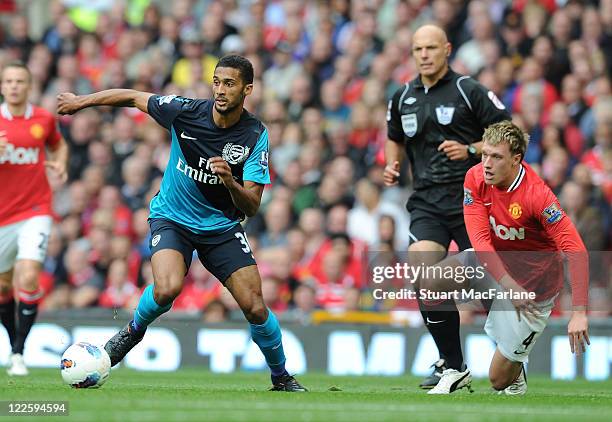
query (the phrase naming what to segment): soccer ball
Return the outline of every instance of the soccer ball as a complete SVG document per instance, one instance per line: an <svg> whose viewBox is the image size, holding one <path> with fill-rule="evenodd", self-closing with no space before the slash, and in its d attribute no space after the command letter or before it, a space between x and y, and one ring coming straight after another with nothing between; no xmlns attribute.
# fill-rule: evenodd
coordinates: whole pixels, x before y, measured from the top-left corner
<svg viewBox="0 0 612 422"><path fill-rule="evenodd" d="M72 345L64 352L61 361L61 374L65 383L75 388L97 388L104 384L109 377L111 365L110 358L104 348L85 342L80 342Z"/></svg>

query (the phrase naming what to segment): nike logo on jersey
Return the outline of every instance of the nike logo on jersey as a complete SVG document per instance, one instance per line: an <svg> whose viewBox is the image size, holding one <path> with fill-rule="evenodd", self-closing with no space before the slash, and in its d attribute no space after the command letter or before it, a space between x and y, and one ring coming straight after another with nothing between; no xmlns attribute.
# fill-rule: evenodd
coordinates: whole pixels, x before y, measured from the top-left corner
<svg viewBox="0 0 612 422"><path fill-rule="evenodd" d="M186 134L184 133L186 132L181 132L180 137L184 139L191 140L197 140L197 138L189 136Z"/></svg>
<svg viewBox="0 0 612 422"><path fill-rule="evenodd" d="M526 352L527 351L523 351L521 352L516 350L515 349L514 354L519 355L525 354Z"/></svg>
<svg viewBox="0 0 612 422"><path fill-rule="evenodd" d="M27 316L32 315L38 311L35 309L23 309L22 312L22 314Z"/></svg>
<svg viewBox="0 0 612 422"><path fill-rule="evenodd" d="M493 204L489 202L490 203L484 203L485 206L489 206Z"/></svg>
<svg viewBox="0 0 612 422"><path fill-rule="evenodd" d="M428 323L433 324L437 324L445 322L445 320L439 321L434 321L430 320L427 316L426 321Z"/></svg>
<svg viewBox="0 0 612 422"><path fill-rule="evenodd" d="M416 98L412 97L408 97L404 102L406 104L411 105L415 103L417 101Z"/></svg>

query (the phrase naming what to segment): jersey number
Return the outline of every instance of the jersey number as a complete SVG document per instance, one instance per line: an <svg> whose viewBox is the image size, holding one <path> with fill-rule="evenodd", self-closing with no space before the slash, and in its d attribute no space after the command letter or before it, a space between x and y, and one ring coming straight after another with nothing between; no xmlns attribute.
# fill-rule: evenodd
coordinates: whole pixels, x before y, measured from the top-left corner
<svg viewBox="0 0 612 422"><path fill-rule="evenodd" d="M528 347L532 342L536 334L536 332L532 332L522 343L526 350Z"/></svg>
<svg viewBox="0 0 612 422"><path fill-rule="evenodd" d="M250 246L246 237L243 233L239 232L238 231L235 235L243 246L242 251L247 254L251 252L251 250Z"/></svg>
<svg viewBox="0 0 612 422"><path fill-rule="evenodd" d="M42 251L46 250L49 236L48 234L41 232L40 231L41 241L38 246Z"/></svg>

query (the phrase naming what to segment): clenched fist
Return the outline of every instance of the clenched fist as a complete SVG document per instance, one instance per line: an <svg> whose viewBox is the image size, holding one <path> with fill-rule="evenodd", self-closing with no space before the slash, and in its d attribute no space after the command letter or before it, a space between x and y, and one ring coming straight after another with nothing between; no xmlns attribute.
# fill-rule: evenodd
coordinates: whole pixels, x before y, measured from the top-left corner
<svg viewBox="0 0 612 422"><path fill-rule="evenodd" d="M65 93L60 93L57 97L57 112L62 115L69 114L73 114L81 109L78 105L78 96L72 93L67 92Z"/></svg>

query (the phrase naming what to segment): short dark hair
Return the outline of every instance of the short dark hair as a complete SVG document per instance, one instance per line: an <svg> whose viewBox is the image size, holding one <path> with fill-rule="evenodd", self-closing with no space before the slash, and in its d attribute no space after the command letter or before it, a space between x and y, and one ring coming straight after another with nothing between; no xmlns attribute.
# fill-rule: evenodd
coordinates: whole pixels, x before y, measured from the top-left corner
<svg viewBox="0 0 612 422"><path fill-rule="evenodd" d="M0 73L0 77L3 77L4 70L10 68L18 68L26 70L26 71L28 75L28 81L31 82L32 78L31 72L30 71L26 64L20 60L14 60L5 64L2 68L2 72Z"/></svg>
<svg viewBox="0 0 612 422"><path fill-rule="evenodd" d="M226 55L219 60L215 68L215 70L220 67L224 67L233 68L238 70L244 83L247 84L253 84L254 74L253 67L250 61L243 56L235 55Z"/></svg>

